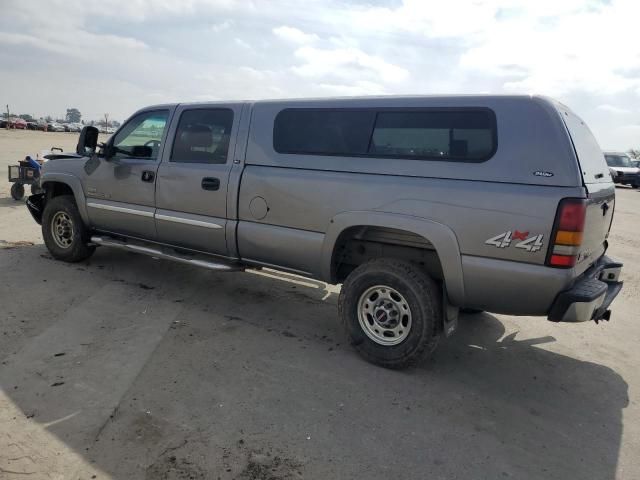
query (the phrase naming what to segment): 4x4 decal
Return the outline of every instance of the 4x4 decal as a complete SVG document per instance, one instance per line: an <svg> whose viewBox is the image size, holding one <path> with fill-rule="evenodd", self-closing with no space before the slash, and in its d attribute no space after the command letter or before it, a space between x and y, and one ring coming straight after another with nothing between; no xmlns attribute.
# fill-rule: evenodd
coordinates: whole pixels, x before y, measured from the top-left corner
<svg viewBox="0 0 640 480"><path fill-rule="evenodd" d="M513 242L518 241L515 245L515 248L520 248L532 253L540 250L543 246L543 239L544 235L540 234L529 237L529 232L527 231L522 232L518 230L512 231L507 231L500 234L485 241L486 245L494 246L498 248L508 248Z"/></svg>

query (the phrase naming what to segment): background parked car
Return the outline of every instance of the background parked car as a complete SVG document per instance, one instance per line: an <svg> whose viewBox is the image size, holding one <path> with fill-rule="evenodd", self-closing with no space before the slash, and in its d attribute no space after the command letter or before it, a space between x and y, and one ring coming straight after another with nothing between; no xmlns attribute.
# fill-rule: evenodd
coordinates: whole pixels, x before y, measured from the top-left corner
<svg viewBox="0 0 640 480"><path fill-rule="evenodd" d="M58 123L54 122L49 122L48 125L47 130L53 132L64 132L65 130L64 126Z"/></svg>
<svg viewBox="0 0 640 480"><path fill-rule="evenodd" d="M15 118L11 120L11 128L18 129L27 129L27 123L24 119L20 118Z"/></svg>
<svg viewBox="0 0 640 480"><path fill-rule="evenodd" d="M620 152L604 152L606 161L612 176L614 183L625 185L629 185L637 189L640 185L640 168L633 165L632 160L626 153Z"/></svg>

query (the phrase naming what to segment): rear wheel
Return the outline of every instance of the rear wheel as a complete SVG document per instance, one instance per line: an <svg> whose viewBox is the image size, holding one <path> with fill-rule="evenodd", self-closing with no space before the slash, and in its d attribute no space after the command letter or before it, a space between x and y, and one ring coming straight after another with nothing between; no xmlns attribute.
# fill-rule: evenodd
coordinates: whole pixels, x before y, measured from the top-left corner
<svg viewBox="0 0 640 480"><path fill-rule="evenodd" d="M339 313L349 341L363 358L373 363L384 367L398 369L412 366L430 354L437 346L439 335L438 323L441 317L441 292L437 284L420 268L406 261L390 259L375 259L356 268L348 277L342 287L339 300Z"/></svg>
<svg viewBox="0 0 640 480"><path fill-rule="evenodd" d="M88 242L90 237L89 232L83 222L73 197L68 195L51 198L46 204L42 219L42 231L46 247L55 259L71 262L79 262L91 256L95 250L95 246L89 246Z"/></svg>
<svg viewBox="0 0 640 480"><path fill-rule="evenodd" d="M11 188L10 192L13 199L17 201L22 199L24 196L24 187L22 184L14 183L11 187Z"/></svg>

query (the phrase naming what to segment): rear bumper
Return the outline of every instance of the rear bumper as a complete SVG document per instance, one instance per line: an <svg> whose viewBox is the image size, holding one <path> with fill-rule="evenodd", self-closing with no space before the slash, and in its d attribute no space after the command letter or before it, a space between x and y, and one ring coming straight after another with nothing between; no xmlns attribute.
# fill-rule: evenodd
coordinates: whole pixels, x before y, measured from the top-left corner
<svg viewBox="0 0 640 480"><path fill-rule="evenodd" d="M556 322L581 322L591 320L609 320L611 314L609 307L622 288L623 283L619 279L622 267L622 263L614 261L607 256L603 256L580 277L571 288L558 294L548 314L548 320Z"/></svg>

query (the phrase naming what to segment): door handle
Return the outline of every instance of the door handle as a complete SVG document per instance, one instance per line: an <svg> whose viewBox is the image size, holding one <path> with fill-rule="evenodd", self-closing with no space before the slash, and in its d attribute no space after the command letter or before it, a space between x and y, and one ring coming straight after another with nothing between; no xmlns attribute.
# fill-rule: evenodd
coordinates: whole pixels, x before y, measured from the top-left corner
<svg viewBox="0 0 640 480"><path fill-rule="evenodd" d="M219 190L220 185L220 181L218 178L206 177L202 179L201 185L202 189L206 190L213 191Z"/></svg>
<svg viewBox="0 0 640 480"><path fill-rule="evenodd" d="M142 173L141 180L145 182L149 182L149 183L153 182L155 177L155 173L152 171L143 171Z"/></svg>

